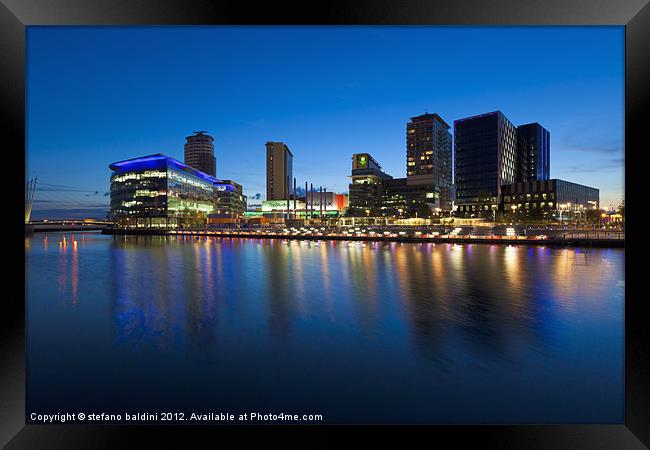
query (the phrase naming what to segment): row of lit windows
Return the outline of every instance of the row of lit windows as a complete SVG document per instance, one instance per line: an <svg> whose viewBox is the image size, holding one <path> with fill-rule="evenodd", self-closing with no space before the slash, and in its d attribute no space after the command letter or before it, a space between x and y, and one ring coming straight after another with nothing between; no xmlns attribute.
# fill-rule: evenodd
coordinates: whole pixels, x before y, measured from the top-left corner
<svg viewBox="0 0 650 450"><path fill-rule="evenodd" d="M141 173L137 173L129 172L121 174L117 174L113 177L111 181L116 183L120 183L129 180L138 180L150 178L167 178L167 171L152 170Z"/></svg>

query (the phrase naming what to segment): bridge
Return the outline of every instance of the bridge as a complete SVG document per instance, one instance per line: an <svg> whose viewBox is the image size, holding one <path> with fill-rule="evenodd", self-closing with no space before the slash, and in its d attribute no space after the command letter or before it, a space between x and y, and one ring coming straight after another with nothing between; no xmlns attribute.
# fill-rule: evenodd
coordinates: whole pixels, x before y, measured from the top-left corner
<svg viewBox="0 0 650 450"><path fill-rule="evenodd" d="M108 206L103 205L101 200L109 194L98 190L94 190L76 186L70 186L39 182L39 188L37 193L36 184L37 178L33 177L25 183L25 230L28 235L34 232L47 231L79 231L102 230L113 224L109 221L97 218L99 214L103 216ZM40 220L31 220L35 214L44 219Z"/></svg>
<svg viewBox="0 0 650 450"><path fill-rule="evenodd" d="M27 224L32 232L57 231L83 231L102 230L107 228L112 225L112 222L92 219L71 219L49 220L45 219L40 221L31 221Z"/></svg>

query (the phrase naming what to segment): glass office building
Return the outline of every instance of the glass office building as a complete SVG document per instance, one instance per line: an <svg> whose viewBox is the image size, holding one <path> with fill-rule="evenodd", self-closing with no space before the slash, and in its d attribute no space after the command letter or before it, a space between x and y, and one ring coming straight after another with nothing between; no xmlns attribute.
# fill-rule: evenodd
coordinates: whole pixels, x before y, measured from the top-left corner
<svg viewBox="0 0 650 450"><path fill-rule="evenodd" d="M423 218L431 215L439 205L438 193L434 184L427 184L409 185L406 177L394 179L386 180L383 184L381 216L392 216L404 218L418 217Z"/></svg>
<svg viewBox="0 0 650 450"><path fill-rule="evenodd" d="M553 212L562 210L570 212L577 212L599 208L599 189L559 179L519 182L502 186L503 199L501 207L504 211L511 211L524 214L538 210Z"/></svg>
<svg viewBox="0 0 650 450"><path fill-rule="evenodd" d="M186 226L196 226L209 214L214 211L214 185L221 182L213 177L165 155L156 154L113 163L108 166L113 171L110 183L110 217L119 227L134 228L176 228Z"/></svg>
<svg viewBox="0 0 650 450"><path fill-rule="evenodd" d="M214 184L215 208L214 213L220 217L237 218L243 217L247 207L247 198L243 193L243 189L241 185L231 180L224 180L221 182Z"/></svg>
<svg viewBox="0 0 650 450"><path fill-rule="evenodd" d="M525 181L548 180L550 177L550 133L538 123L531 123L529 124L521 125L517 127L518 144L519 174L516 181Z"/></svg>
<svg viewBox="0 0 650 450"><path fill-rule="evenodd" d="M479 216L492 213L491 209L498 208L501 197L501 186L512 183L516 181L518 161L517 154L517 128L499 111L488 113L457 120L454 123L455 181L457 210L462 214Z"/></svg>

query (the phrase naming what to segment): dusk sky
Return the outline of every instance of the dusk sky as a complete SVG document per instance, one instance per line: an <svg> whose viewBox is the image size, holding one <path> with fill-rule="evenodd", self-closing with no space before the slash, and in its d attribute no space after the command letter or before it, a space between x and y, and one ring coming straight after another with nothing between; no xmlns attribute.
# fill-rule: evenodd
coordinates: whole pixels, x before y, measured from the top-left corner
<svg viewBox="0 0 650 450"><path fill-rule="evenodd" d="M108 207L110 162L161 152L182 161L185 137L197 130L206 130L214 137L218 178L232 179L243 185L246 195L265 194L265 141L284 141L294 153L294 173L300 186L306 181L339 192L347 192L353 152L370 152L393 177L405 177L405 126L410 117L426 112L437 113L451 125L458 118L499 110L516 125L537 121L551 133L551 176L599 188L602 206L619 205L624 191L624 27L332 27L29 27L27 31L27 175L39 177L33 218L90 216L103 217Z"/></svg>

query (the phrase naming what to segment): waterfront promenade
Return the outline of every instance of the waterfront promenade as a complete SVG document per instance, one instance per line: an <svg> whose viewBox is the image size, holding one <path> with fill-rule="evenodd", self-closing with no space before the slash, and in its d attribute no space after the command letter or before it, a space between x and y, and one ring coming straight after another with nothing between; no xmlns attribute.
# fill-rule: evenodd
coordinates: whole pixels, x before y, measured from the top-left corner
<svg viewBox="0 0 650 450"><path fill-rule="evenodd" d="M103 234L124 235L161 235L205 237L310 240L333 240L389 242L469 243L541 245L616 247L624 247L625 231L618 231L538 228L514 227L419 227L327 227L305 226L301 227L219 228L169 230L159 229L127 229L111 228L103 230Z"/></svg>

